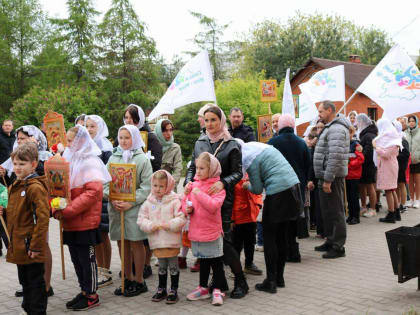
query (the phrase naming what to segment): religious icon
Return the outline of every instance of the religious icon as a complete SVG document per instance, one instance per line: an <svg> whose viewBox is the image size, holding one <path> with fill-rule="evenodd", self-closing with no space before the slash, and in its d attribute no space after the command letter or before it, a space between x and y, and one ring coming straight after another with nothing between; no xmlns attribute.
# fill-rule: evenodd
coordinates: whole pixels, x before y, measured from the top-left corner
<svg viewBox="0 0 420 315"><path fill-rule="evenodd" d="M293 95L294 110L295 112L295 118L299 118L299 95Z"/></svg>
<svg viewBox="0 0 420 315"><path fill-rule="evenodd" d="M113 200L132 201L136 200L136 164L130 164L110 163L109 168L109 172L111 176L112 180L110 183L109 192L109 199Z"/></svg>
<svg viewBox="0 0 420 315"><path fill-rule="evenodd" d="M261 100L263 102L273 102L277 100L277 81L275 80L260 80Z"/></svg>
<svg viewBox="0 0 420 315"><path fill-rule="evenodd" d="M57 112L48 111L44 118L44 130L46 134L48 142L48 146L51 147L56 144L61 143L65 147L67 143L66 138L66 131L65 131L63 115L56 113Z"/></svg>
<svg viewBox="0 0 420 315"><path fill-rule="evenodd" d="M141 136L143 141L145 145L144 149L143 147L145 153L147 153L148 145L148 132L146 131L140 131Z"/></svg>
<svg viewBox="0 0 420 315"><path fill-rule="evenodd" d="M44 168L47 179L48 186L49 198L53 198L60 197L66 199L67 204L70 204L71 200L70 193L70 163L63 158L56 154L44 163Z"/></svg>
<svg viewBox="0 0 420 315"><path fill-rule="evenodd" d="M261 142L265 143L269 141L272 137L272 129L271 125L272 123L272 115L261 115L257 116L257 125L258 141Z"/></svg>

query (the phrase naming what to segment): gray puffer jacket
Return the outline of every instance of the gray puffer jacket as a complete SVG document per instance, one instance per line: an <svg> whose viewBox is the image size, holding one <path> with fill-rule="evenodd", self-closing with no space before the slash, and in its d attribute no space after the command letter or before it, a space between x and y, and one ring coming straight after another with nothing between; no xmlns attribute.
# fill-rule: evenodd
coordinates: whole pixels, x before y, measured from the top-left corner
<svg viewBox="0 0 420 315"><path fill-rule="evenodd" d="M315 177L326 182L333 182L336 177L346 177L348 172L349 149L350 145L349 128L351 123L342 115L340 114L325 126L320 136L315 148L314 159L313 161L314 165Z"/></svg>

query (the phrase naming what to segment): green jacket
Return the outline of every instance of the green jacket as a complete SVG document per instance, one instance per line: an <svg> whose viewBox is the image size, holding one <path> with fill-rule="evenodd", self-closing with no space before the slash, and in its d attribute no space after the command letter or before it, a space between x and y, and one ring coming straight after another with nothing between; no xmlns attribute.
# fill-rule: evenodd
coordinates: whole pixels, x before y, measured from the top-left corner
<svg viewBox="0 0 420 315"><path fill-rule="evenodd" d="M182 165L182 158L181 149L179 145L175 143L173 143L170 148L167 149L163 154L162 160L161 169L168 171L173 177L175 181L175 192L179 183L181 176L183 166Z"/></svg>
<svg viewBox="0 0 420 315"><path fill-rule="evenodd" d="M417 127L413 129L408 128L405 132L406 134L406 138L409 144L409 148L411 155L411 162L412 164L416 164L420 163L420 132L418 127Z"/></svg>

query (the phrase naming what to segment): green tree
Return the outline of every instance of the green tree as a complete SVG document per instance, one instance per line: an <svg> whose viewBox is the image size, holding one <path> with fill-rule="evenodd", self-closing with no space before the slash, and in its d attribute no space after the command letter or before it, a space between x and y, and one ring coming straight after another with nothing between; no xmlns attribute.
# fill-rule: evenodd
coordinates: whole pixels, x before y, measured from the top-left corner
<svg viewBox="0 0 420 315"><path fill-rule="evenodd" d="M66 128L73 126L75 117L81 113L96 113L101 115L105 107L106 102L98 96L97 92L86 86L69 86L63 85L55 89L46 89L36 86L31 89L24 97L15 101L11 110L16 126L28 124L39 126L48 110L56 111L64 116Z"/></svg>
<svg viewBox="0 0 420 315"><path fill-rule="evenodd" d="M45 18L39 4L38 0L0 0L0 37L3 41L0 45L1 52L5 54L2 58L2 74L9 76L4 79L11 81L15 88L5 87L10 92L8 99L13 99L21 96L27 91L28 87L27 81L31 73L31 69L30 65L35 54L39 53L39 42L42 41L45 31Z"/></svg>
<svg viewBox="0 0 420 315"><path fill-rule="evenodd" d="M168 88L171 83L172 83L177 74L185 64L185 62L177 55L175 55L172 60L171 64L166 64L162 62L161 69L161 76L160 81L164 83Z"/></svg>
<svg viewBox="0 0 420 315"><path fill-rule="evenodd" d="M96 27L95 17L100 13L93 8L92 0L67 0L67 7L69 14L68 18L62 19L49 19L53 24L57 26L59 34L56 39L58 43L62 44L65 49L70 55L73 61L73 70L77 78L77 82L79 82L83 79L92 80L95 75L95 69L92 60L92 51L93 51Z"/></svg>
<svg viewBox="0 0 420 315"><path fill-rule="evenodd" d="M230 23L220 25L216 19L209 17L197 12L190 11L191 15L199 20L199 24L204 28L204 31L197 33L193 39L193 41L200 49L204 49L208 51L209 55L210 62L212 66L214 78L216 80L224 78L224 64L226 61L227 56L226 45L227 43L222 41L222 39L224 32L229 26ZM191 56L197 54L197 52L190 52Z"/></svg>
<svg viewBox="0 0 420 315"><path fill-rule="evenodd" d="M134 103L146 108L157 102L163 91L159 83L159 75L160 67L157 61L157 52L154 41L145 35L145 25L139 19L128 0L113 0L110 8L106 13L102 22L99 26L98 42L102 44L98 48L99 62L102 75L105 79L103 83L103 87L110 95L111 102L117 106L129 103Z"/></svg>
<svg viewBox="0 0 420 315"><path fill-rule="evenodd" d="M392 41L389 38L387 33L377 28L372 27L368 29L364 28L359 28L358 49L358 54L360 55L362 63L374 65L378 64L385 55L393 45Z"/></svg>

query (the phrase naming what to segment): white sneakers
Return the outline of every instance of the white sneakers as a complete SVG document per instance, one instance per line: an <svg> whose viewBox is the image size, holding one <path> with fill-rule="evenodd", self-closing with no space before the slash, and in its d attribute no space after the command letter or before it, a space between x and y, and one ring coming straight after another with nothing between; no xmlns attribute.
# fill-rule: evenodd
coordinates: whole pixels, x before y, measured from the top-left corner
<svg viewBox="0 0 420 315"><path fill-rule="evenodd" d="M420 206L420 200L415 200L412 207L418 209Z"/></svg>
<svg viewBox="0 0 420 315"><path fill-rule="evenodd" d="M414 202L411 198L410 200L406 202L406 207L409 208L416 208L416 209L420 208L420 200L414 200Z"/></svg>
<svg viewBox="0 0 420 315"><path fill-rule="evenodd" d="M102 288L107 286L113 283L112 276L112 272L109 270L105 268L98 267L98 288Z"/></svg>
<svg viewBox="0 0 420 315"><path fill-rule="evenodd" d="M407 208L412 208L413 206L413 200L411 199L407 201L405 205Z"/></svg>
<svg viewBox="0 0 420 315"><path fill-rule="evenodd" d="M375 209L368 209L363 215L363 216L368 218L376 216L377 214Z"/></svg>

